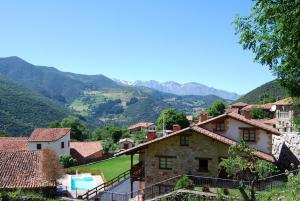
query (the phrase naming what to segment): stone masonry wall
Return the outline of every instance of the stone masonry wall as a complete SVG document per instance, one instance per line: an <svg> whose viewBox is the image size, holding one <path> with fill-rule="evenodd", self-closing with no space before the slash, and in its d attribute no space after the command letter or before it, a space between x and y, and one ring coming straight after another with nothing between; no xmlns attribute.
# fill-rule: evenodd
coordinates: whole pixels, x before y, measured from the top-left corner
<svg viewBox="0 0 300 201"><path fill-rule="evenodd" d="M280 136L273 136L273 140L272 153L275 157L281 169L289 169L293 168L290 165L292 162L294 165L294 168L298 165L299 165L300 153L300 135L297 133L282 133L282 135Z"/></svg>
<svg viewBox="0 0 300 201"><path fill-rule="evenodd" d="M145 185L148 186L162 181L179 175L186 174L190 174L202 176L211 176L215 177L218 176L219 171L219 161L220 157L226 157L229 146L205 136L191 131L187 131L182 134L189 134L189 146L180 146L180 135L177 135L162 141L149 145L145 152ZM159 169L159 156L172 156L173 168L170 170ZM209 172L198 172L199 162L196 158L209 158L208 166Z"/></svg>

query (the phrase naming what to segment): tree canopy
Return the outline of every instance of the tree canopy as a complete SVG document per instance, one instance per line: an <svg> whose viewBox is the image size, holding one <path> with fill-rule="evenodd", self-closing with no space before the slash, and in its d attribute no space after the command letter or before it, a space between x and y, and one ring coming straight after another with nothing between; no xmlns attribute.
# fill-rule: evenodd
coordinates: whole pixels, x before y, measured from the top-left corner
<svg viewBox="0 0 300 201"><path fill-rule="evenodd" d="M61 121L54 121L49 123L48 127L51 128L71 128L71 139L76 139L74 140L82 141L88 137L87 134L87 129L84 124L82 124L80 120L78 118L72 117L70 117L72 116L65 118Z"/></svg>
<svg viewBox="0 0 300 201"><path fill-rule="evenodd" d="M210 107L208 110L208 115L211 116L215 117L216 116L223 114L225 111L226 107L225 103L221 100L216 100Z"/></svg>
<svg viewBox="0 0 300 201"><path fill-rule="evenodd" d="M165 123L165 129L170 130L172 130L174 124L178 124L182 127L180 128L185 128L189 126L190 124L186 117L186 114L182 112L178 112L174 109L168 108L170 109L166 109L161 112L159 117L157 121L157 124L158 128L162 129L163 127L163 123Z"/></svg>
<svg viewBox="0 0 300 201"><path fill-rule="evenodd" d="M236 29L236 34L240 35L239 43L242 44L243 48L250 50L255 54L255 61L267 66L278 76L280 84L285 88L286 88L290 95L298 97L300 96L300 8L300 1L296 0L272 0L274 1L266 0L253 0L255 4L252 9L252 13L247 16L237 16L235 21Z"/></svg>

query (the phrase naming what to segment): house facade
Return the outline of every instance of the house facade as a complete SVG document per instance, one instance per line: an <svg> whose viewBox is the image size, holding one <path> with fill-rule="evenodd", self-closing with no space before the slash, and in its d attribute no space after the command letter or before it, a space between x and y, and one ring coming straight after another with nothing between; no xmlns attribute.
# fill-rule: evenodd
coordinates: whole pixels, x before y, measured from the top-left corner
<svg viewBox="0 0 300 201"><path fill-rule="evenodd" d="M185 128L168 135L152 140L116 154L117 156L122 154L133 155L138 153L140 158L140 162L131 168L131 182L138 181L143 182L146 187L177 176L186 174L199 176L218 177L224 177L224 172L219 167L220 160L227 157L228 148L233 145L242 140L246 141L247 144L256 149L255 155L262 159L271 162L275 162L274 158L271 154L272 150L272 135L278 135L278 130L253 120L248 120L244 117L240 115L231 113L219 116L200 123L196 126Z"/></svg>
<svg viewBox="0 0 300 201"><path fill-rule="evenodd" d="M53 150L60 156L66 154L70 154L70 129L68 128L40 128L34 130L28 140L28 150L31 151L35 151L44 149L49 148Z"/></svg>
<svg viewBox="0 0 300 201"><path fill-rule="evenodd" d="M128 138L123 138L125 139L121 139L119 142L119 148L121 149L125 149L125 150L133 147L134 145L134 141L132 139Z"/></svg>

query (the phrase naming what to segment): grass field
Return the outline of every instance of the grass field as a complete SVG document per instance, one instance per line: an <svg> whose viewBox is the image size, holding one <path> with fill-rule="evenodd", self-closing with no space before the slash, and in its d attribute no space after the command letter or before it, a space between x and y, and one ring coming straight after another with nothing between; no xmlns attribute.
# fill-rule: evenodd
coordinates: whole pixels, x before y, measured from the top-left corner
<svg viewBox="0 0 300 201"><path fill-rule="evenodd" d="M96 163L93 164L83 165L71 168L68 170L73 172L77 170L81 173L91 173L95 175L100 175L104 176L106 181L108 181L122 173L130 169L130 165L131 161L130 156L121 156L114 158L110 159ZM135 155L133 159L134 159L134 163L135 165L138 161L138 155Z"/></svg>

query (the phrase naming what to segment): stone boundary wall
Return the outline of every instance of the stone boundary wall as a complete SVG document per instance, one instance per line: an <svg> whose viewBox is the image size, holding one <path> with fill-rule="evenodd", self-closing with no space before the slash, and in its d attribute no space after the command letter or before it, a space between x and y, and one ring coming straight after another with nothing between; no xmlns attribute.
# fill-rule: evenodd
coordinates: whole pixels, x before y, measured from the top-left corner
<svg viewBox="0 0 300 201"><path fill-rule="evenodd" d="M282 133L281 136L273 136L272 143L273 144L272 149L272 153L277 161L281 169L289 169L294 168L289 165L292 163L296 166L300 165L299 164L300 156L300 133L294 133L296 132L291 133L290 132L286 133Z"/></svg>

